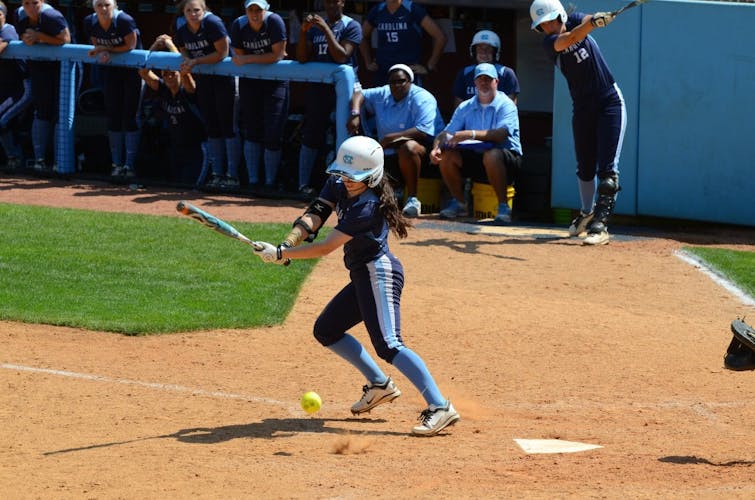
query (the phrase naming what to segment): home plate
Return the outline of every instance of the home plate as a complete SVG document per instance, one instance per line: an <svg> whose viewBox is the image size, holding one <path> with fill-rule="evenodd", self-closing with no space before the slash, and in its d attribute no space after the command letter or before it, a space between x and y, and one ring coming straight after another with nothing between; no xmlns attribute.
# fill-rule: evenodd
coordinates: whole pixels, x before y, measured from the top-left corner
<svg viewBox="0 0 755 500"><path fill-rule="evenodd" d="M580 452L603 447L599 445L553 439L513 439L521 447L523 451L529 454L571 453Z"/></svg>

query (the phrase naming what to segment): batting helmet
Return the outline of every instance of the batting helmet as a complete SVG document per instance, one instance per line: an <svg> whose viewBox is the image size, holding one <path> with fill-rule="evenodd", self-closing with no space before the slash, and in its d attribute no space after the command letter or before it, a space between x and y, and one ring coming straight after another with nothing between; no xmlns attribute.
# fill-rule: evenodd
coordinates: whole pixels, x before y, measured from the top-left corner
<svg viewBox="0 0 755 500"><path fill-rule="evenodd" d="M492 31L488 30L481 30L474 35L469 48L471 57L475 60L475 45L483 43L491 46L496 49L495 58L496 62L499 59L501 47L500 37Z"/></svg>
<svg viewBox="0 0 755 500"><path fill-rule="evenodd" d="M340 175L356 182L364 182L371 188L379 184L383 176L384 155L381 145L372 138L365 136L354 136L345 140L339 147L335 161L327 168L326 172L332 175Z"/></svg>
<svg viewBox="0 0 755 500"><path fill-rule="evenodd" d="M566 11L558 0L534 0L530 8L530 14L532 21L531 29L541 31L540 24L559 18L562 23L566 23L567 17Z"/></svg>

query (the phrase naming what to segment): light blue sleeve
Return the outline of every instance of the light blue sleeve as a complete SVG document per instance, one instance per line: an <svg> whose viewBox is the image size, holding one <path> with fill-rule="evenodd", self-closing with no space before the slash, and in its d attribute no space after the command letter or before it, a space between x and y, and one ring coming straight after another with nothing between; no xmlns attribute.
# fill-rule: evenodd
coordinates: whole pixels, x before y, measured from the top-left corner
<svg viewBox="0 0 755 500"><path fill-rule="evenodd" d="M431 136L435 136L435 127L437 107L437 102L433 95L423 89L419 88L420 92L416 93L415 105L413 110L415 127L420 131Z"/></svg>
<svg viewBox="0 0 755 500"><path fill-rule="evenodd" d="M468 113L469 103L471 101L463 101L456 109L453 114L449 122L446 126L445 129L447 132L452 134L461 130L466 130L465 121L466 123L466 117Z"/></svg>
<svg viewBox="0 0 755 500"><path fill-rule="evenodd" d="M363 99L364 97L364 103L363 105L366 111L371 114L375 114L377 109L376 103L382 99L382 91L380 87L375 87L377 88L362 89Z"/></svg>

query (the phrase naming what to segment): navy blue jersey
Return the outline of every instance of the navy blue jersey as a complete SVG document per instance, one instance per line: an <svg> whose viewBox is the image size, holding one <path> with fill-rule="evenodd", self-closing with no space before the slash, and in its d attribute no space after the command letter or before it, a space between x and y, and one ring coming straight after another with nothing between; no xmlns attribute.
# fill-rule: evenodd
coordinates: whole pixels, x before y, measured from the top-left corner
<svg viewBox="0 0 755 500"><path fill-rule="evenodd" d="M66 20L62 13L52 7L48 4L42 4L37 24L32 25L30 19L21 6L16 11L17 18L16 29L18 33L23 33L28 29L40 32L50 36L56 36L68 28ZM45 78L50 75L44 71L56 72L60 63L53 61L48 61L28 60L27 66L31 75L36 73L36 77Z"/></svg>
<svg viewBox="0 0 755 500"><path fill-rule="evenodd" d="M287 34L285 24L283 20L278 14L267 11L264 16L263 23L260 31L255 31L250 25L246 16L241 16L234 20L230 28L231 47L242 50L247 54L262 54L272 52L272 46L279 42L287 40Z"/></svg>
<svg viewBox="0 0 755 500"><path fill-rule="evenodd" d="M186 50L190 59L194 59L214 53L216 50L214 44L218 41L229 36L221 18L210 12L206 12L200 24L199 30L195 33L191 31L187 22L178 27L173 38L177 48Z"/></svg>
<svg viewBox="0 0 755 500"><path fill-rule="evenodd" d="M346 188L341 179L330 175L320 193L319 197L336 204L335 210L338 220L335 229L352 237L344 246L344 263L349 270L365 265L389 253L388 243L389 227L387 222L380 209L380 201L373 189L368 189L358 196L349 198Z"/></svg>
<svg viewBox="0 0 755 500"><path fill-rule="evenodd" d="M358 47L362 40L362 29L360 24L348 16L344 15L335 24L330 25L329 21L325 18L335 38L339 43L350 42ZM328 49L328 42L324 32L314 25L307 33L307 41L311 43L313 48L313 61L320 62L335 63ZM357 50L354 50L348 63L355 68L355 73L358 66L357 59Z"/></svg>
<svg viewBox="0 0 755 500"><path fill-rule="evenodd" d="M2 58L0 61L0 86L20 87L22 81L25 77L25 67L22 60ZM7 42L20 40L14 26L6 22L0 30L0 40Z"/></svg>
<svg viewBox="0 0 755 500"><path fill-rule="evenodd" d="M387 8L386 3L382 2L372 8L368 14L366 21L376 30L378 43L376 53L376 61L381 71L385 72L393 65L399 63L410 65L421 63L420 59L422 43L422 33L421 22L428 15L424 7L409 0L404 0L395 13L391 14Z"/></svg>
<svg viewBox="0 0 755 500"><path fill-rule="evenodd" d="M569 47L561 52L555 52L554 45L558 34L548 35L544 40L544 47L550 59L559 67L567 82L573 100L576 104L581 100L603 95L611 90L615 81L605 61L595 40L589 35L583 40ZM566 24L567 31L571 31L580 24L585 16L582 12L569 15Z"/></svg>
<svg viewBox="0 0 755 500"><path fill-rule="evenodd" d="M119 47L125 44L124 38L131 33L135 33L137 38L136 49L142 49L142 45L140 32L133 17L123 11L115 10L110 27L106 30L100 25L96 14L93 13L85 17L84 24L87 28L87 33L90 39L85 42L100 46L111 47Z"/></svg>
<svg viewBox="0 0 755 500"><path fill-rule="evenodd" d="M453 85L453 96L465 101L476 94L476 88L474 84L474 70L477 65L470 65L459 71ZM520 92L520 86L515 73L512 68L496 63L494 63L499 76L499 80L497 89L509 96L517 96Z"/></svg>
<svg viewBox="0 0 755 500"><path fill-rule="evenodd" d="M30 19L21 6L17 10L17 18L16 27L18 33L22 33L29 29L51 36L56 36L69 27L63 14L48 4L43 4L39 16L38 21L36 25L32 25Z"/></svg>
<svg viewBox="0 0 755 500"><path fill-rule="evenodd" d="M206 139L204 128L196 103L196 95L187 92L181 87L175 97L161 78L157 92L161 110L166 118L171 139L171 144L194 144L202 142Z"/></svg>

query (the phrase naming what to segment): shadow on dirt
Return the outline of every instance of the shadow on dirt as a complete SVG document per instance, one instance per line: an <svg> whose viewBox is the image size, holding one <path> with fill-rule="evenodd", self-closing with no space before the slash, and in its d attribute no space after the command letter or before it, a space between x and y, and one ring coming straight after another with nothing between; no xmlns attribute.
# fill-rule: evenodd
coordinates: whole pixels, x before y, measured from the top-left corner
<svg viewBox="0 0 755 500"><path fill-rule="evenodd" d="M300 433L350 434L353 430L326 426L327 423L349 422L384 423L383 419L356 418L340 419L300 418L272 418L253 423L225 426L213 428L203 428L183 429L167 437L175 437L179 442L198 444L214 444L240 438L255 438L270 439L293 436ZM360 430L354 434L369 436L406 436L410 434L402 432Z"/></svg>
<svg viewBox="0 0 755 500"><path fill-rule="evenodd" d="M755 465L755 460L736 460L725 462L713 462L707 459L695 456L668 456L657 459L661 462L682 465L708 465L720 467L747 466L746 467Z"/></svg>
<svg viewBox="0 0 755 500"><path fill-rule="evenodd" d="M332 427L325 425L329 423L385 423L384 419L357 418L337 419L305 418L272 418L253 423L213 427L202 427L183 429L170 434L140 438L129 440L96 444L74 448L51 451L42 454L46 456L104 448L157 439L175 439L180 442L194 444L215 444L241 438L271 439L291 437L301 433L320 433L340 435L371 436L411 436L410 433L403 432L364 430L357 431L336 426Z"/></svg>

